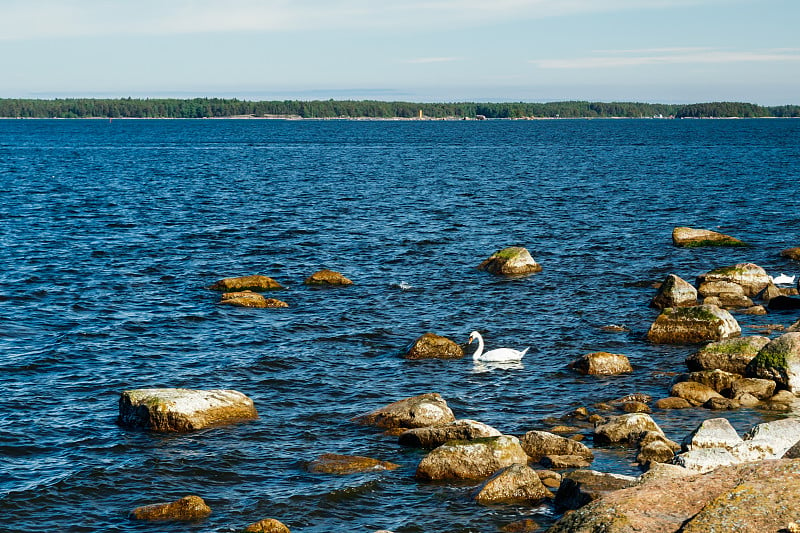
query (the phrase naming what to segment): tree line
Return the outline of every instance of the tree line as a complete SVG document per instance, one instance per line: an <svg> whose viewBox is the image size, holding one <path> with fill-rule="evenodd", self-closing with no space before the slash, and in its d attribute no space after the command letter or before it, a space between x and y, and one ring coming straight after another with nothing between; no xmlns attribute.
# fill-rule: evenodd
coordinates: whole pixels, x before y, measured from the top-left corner
<svg viewBox="0 0 800 533"><path fill-rule="evenodd" d="M759 117L800 117L800 105L789 105L767 107L749 103L733 102L717 102L682 105L627 102L602 102L572 101L541 103L518 102L506 103L425 103L364 100L314 100L254 101L214 98L170 99L144 99L122 98L118 99L67 98L63 99L0 99L0 117L11 118L172 118L261 117L274 116L308 118L413 118L422 115L429 118L600 118L620 117L627 118L658 117L692 118Z"/></svg>

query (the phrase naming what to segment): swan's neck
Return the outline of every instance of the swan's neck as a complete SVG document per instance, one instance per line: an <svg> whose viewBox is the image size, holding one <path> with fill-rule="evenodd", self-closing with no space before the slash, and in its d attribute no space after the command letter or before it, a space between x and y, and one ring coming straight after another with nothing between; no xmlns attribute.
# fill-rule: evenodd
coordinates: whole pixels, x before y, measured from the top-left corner
<svg viewBox="0 0 800 533"><path fill-rule="evenodd" d="M473 355L473 360L478 360L482 354L484 349L484 344L483 340L481 336L477 336L478 347L477 348Z"/></svg>

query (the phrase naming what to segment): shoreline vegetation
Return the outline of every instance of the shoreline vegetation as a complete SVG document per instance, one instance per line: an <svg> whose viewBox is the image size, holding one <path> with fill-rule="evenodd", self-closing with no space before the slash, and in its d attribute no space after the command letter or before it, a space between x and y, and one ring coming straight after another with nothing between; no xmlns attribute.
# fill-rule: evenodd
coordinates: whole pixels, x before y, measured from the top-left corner
<svg viewBox="0 0 800 533"><path fill-rule="evenodd" d="M311 100L255 101L215 98L169 99L145 99L123 98L116 99L67 98L63 99L0 99L0 118L153 118L298 119L449 120L591 118L800 118L800 105L764 106L739 102L718 102L687 104L660 104L654 103L569 101L542 103L519 102L503 103L486 102L433 103L363 100Z"/></svg>

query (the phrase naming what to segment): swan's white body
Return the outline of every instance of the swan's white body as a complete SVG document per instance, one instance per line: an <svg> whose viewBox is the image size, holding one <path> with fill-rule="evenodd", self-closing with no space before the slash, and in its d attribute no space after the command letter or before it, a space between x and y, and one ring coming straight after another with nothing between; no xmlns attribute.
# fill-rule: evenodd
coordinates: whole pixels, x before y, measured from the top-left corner
<svg viewBox="0 0 800 533"><path fill-rule="evenodd" d="M796 276L789 276L782 273L778 276L771 279L774 284L790 284L794 283Z"/></svg>
<svg viewBox="0 0 800 533"><path fill-rule="evenodd" d="M473 361L499 362L506 361L520 361L527 352L529 348L520 351L508 348L499 348L483 353L484 347L484 342L482 337L477 331L473 331L470 335L469 340L469 344L476 340L478 341L478 347L473 355Z"/></svg>

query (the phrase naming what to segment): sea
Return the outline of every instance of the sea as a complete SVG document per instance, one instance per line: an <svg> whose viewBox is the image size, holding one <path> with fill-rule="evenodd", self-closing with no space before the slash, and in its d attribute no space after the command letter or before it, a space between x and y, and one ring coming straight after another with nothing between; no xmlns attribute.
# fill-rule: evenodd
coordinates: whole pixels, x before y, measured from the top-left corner
<svg viewBox="0 0 800 533"><path fill-rule="evenodd" d="M403 447L380 429L355 424L354 417L416 394L439 392L458 418L475 419L513 436L551 427L573 411L636 393L666 398L672 381L699 346L653 345L644 336L659 311L649 307L657 283L673 272L686 280L718 267L753 261L772 275L800 273L800 264L780 256L781 250L800 245L800 121L788 119L698 120L357 121L353 120L1 120L0 129L0 532L235 532L258 520L275 517L296 533L349 532L495 532L513 522L532 518L544 530L560 516L551 504L481 506L470 498L478 482L419 483L413 473L426 451ZM239 390L254 400L260 419L177 435L122 428L116 422L122 391L154 387ZM406 347L428 331L464 344L473 329L482 332L488 347L531 348L520 365L494 367L473 364L471 344L464 360L404 360ZM207 288L221 278L255 274L270 275L286 287L272 295L290 304L285 310L219 306L219 294ZM650 416L678 443L704 419L725 416L741 434L756 423L786 415L758 408L719 412L698 408L668 411L654 408ZM134 507L175 500L191 493L202 497L213 510L208 519L184 524L156 524L129 519ZM326 453L366 456L399 464L398 469L340 476L308 472L307 463ZM527 247L543 271L523 277L498 277L475 268L489 255L510 245ZM625 354L635 369L629 374L606 377L577 375L566 365L593 350ZM744 239L748 248L676 248L670 238L676 225L710 229ZM638 475L633 448L593 446L590 429L583 431L599 471ZM788 326L799 318L796 311L736 316L745 335L764 334L764 325ZM353 286L321 289L302 284L309 275L326 267L353 279Z"/></svg>

